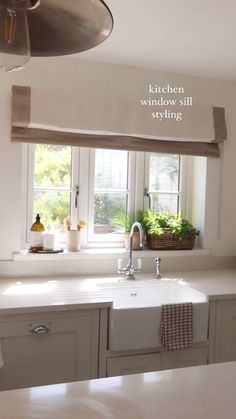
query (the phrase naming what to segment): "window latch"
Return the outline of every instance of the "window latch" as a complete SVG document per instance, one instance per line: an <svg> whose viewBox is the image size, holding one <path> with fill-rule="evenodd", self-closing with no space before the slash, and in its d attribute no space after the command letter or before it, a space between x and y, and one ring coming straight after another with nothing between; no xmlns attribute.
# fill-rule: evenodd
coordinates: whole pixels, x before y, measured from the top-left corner
<svg viewBox="0 0 236 419"><path fill-rule="evenodd" d="M75 208L77 209L78 208L78 204L79 192L79 187L77 184L75 194Z"/></svg>
<svg viewBox="0 0 236 419"><path fill-rule="evenodd" d="M151 209L151 204L152 204L151 200L152 200L151 194L146 187L145 189L144 187L144 197L147 197L148 199L148 209Z"/></svg>

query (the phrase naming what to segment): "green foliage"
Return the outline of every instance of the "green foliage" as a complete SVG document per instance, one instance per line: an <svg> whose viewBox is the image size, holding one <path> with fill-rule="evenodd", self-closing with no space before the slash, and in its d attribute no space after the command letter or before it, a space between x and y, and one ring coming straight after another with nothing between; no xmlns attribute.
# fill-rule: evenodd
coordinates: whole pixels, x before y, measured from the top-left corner
<svg viewBox="0 0 236 419"><path fill-rule="evenodd" d="M109 225L113 219L113 218L117 212L121 212L125 211L123 209L126 203L124 197L120 195L115 196L115 195L111 196L110 194L102 193L99 193L95 194L95 203L94 224L97 225Z"/></svg>
<svg viewBox="0 0 236 419"><path fill-rule="evenodd" d="M124 228L126 232L130 232L132 226L134 222L140 222L142 225L143 221L143 211L139 210L135 211L137 212L126 213L126 212L122 210L118 210L120 211L117 211L112 219L112 223L116 226L120 226Z"/></svg>
<svg viewBox="0 0 236 419"><path fill-rule="evenodd" d="M174 215L172 215L168 210L164 213L160 212L154 213L149 209L143 216L143 226L146 233L150 235L161 235L164 233L164 229L168 229L174 234L179 235L181 239L185 239L190 231L195 231L196 236L199 233L190 222L182 217L182 213L180 212Z"/></svg>
<svg viewBox="0 0 236 419"><path fill-rule="evenodd" d="M40 213L44 225L47 229L63 227L63 222L66 217L70 216L70 203L71 195L69 191L71 183L71 147L67 146L47 145L35 145L35 165L34 186L35 190L34 205L34 214ZM111 220L116 212L124 210L126 203L126 198L125 194L113 194L95 193L94 212L94 223L98 225L110 225ZM68 188L68 192L59 190L62 188ZM56 191L54 188L58 188Z"/></svg>
<svg viewBox="0 0 236 419"><path fill-rule="evenodd" d="M168 224L163 216L162 212L154 213L150 210L149 210L144 214L143 221L143 227L146 233L149 234L159 235L163 234L163 228L167 228ZM159 222L158 216L160 216L160 220Z"/></svg>
<svg viewBox="0 0 236 419"><path fill-rule="evenodd" d="M70 193L64 192L58 192L50 191L48 192L40 192L34 202L34 214L39 213L42 217L42 222L46 229L57 228L63 225L63 221L70 213Z"/></svg>
<svg viewBox="0 0 236 419"><path fill-rule="evenodd" d="M35 186L50 187L48 186L61 187L70 186L71 168L71 147L66 146L42 145L37 145L35 152L35 178L34 180Z"/></svg>
<svg viewBox="0 0 236 419"><path fill-rule="evenodd" d="M197 232L193 225L187 220L183 218L181 212L179 214L173 215L169 218L169 229L170 227L172 233L180 235L182 239L185 239L190 231L195 230L196 235L197 233Z"/></svg>
<svg viewBox="0 0 236 419"><path fill-rule="evenodd" d="M63 219L70 215L70 192L50 190L50 188L70 187L71 167L71 147L64 146L44 145L37 145L35 148L35 167L34 186L38 189L35 189L34 206L34 214L40 213L44 226L48 229L53 228L58 228L63 225ZM44 188L49 189L44 191Z"/></svg>

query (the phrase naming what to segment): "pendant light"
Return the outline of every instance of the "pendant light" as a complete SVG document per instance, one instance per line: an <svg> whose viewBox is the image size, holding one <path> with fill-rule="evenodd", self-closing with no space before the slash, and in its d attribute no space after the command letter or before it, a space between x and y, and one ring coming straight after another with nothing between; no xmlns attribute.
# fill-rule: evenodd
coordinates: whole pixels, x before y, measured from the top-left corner
<svg viewBox="0 0 236 419"><path fill-rule="evenodd" d="M7 71L14 71L22 69L27 63L31 56L40 57L56 56L72 54L87 50L96 46L103 42L110 34L113 28L113 18L109 9L102 0L0 0L0 69Z"/></svg>
<svg viewBox="0 0 236 419"><path fill-rule="evenodd" d="M22 0L8 0L5 5L1 5L0 12L0 28L1 32L0 41L0 65L3 70L11 72L9 71L19 70L23 68L30 58L30 43L29 30L26 7L26 2Z"/></svg>

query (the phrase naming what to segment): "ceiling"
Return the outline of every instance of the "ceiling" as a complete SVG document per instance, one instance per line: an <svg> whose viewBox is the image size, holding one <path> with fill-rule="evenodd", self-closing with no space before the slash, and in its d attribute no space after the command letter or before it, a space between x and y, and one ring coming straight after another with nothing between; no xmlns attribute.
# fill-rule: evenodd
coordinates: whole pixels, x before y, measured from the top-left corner
<svg viewBox="0 0 236 419"><path fill-rule="evenodd" d="M102 44L92 50L77 54L78 58L131 65L171 72L189 74L220 79L236 80L236 0L230 0L119 0L106 0L106 4L110 7L114 18L114 29L109 38Z"/></svg>

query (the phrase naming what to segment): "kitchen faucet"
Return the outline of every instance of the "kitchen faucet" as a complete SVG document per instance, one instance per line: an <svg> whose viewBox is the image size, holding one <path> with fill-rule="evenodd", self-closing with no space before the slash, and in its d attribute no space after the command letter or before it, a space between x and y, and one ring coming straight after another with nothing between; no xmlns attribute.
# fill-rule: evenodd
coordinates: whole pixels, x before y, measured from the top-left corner
<svg viewBox="0 0 236 419"><path fill-rule="evenodd" d="M131 280L135 279L135 272L139 272L142 270L138 268L138 269L133 266L132 254L132 250L133 236L135 227L137 227L139 231L140 235L140 247L142 247L143 243L143 232L141 224L139 222L135 222L132 226L130 231L129 240L129 258L127 266L124 268L118 269L118 273L122 273L125 274L125 279L129 279Z"/></svg>

